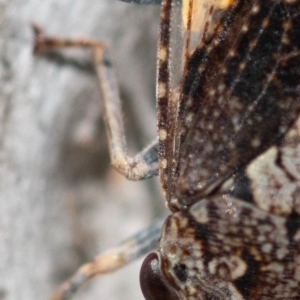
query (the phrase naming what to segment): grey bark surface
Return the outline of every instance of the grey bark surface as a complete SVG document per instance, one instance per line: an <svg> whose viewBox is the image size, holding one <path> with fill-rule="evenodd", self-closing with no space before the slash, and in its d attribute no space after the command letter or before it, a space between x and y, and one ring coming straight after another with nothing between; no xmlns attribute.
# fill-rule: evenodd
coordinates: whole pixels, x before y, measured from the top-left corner
<svg viewBox="0 0 300 300"><path fill-rule="evenodd" d="M156 179L149 182L129 182L110 168L104 125L102 121L97 82L93 73L87 68L55 59L51 60L32 56L33 37L30 26L31 21L39 22L49 34L65 37L90 37L110 43L114 58L122 94L127 135L130 139L129 148L131 154L155 137L155 60L159 7L131 5L114 0L92 0L88 1L56 0L5 0L0 3L0 200L0 300L20 300L47 299L56 286L71 275L81 264L90 260L98 253L116 245L123 239L148 225L163 205ZM74 299L143 299L138 283L139 261L134 264L112 274L95 280L80 292ZM78 51L72 51L67 54L85 66L89 60L89 56Z"/></svg>

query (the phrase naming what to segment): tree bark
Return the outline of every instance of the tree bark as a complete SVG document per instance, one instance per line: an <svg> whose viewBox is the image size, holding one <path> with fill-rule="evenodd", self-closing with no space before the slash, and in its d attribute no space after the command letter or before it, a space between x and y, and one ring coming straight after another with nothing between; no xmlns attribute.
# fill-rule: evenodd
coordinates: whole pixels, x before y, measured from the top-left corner
<svg viewBox="0 0 300 300"><path fill-rule="evenodd" d="M155 60L159 7L133 5L111 0L72 1L50 0L38 1L4 0L0 5L0 86L0 144L0 300L17 300L47 299L56 286L71 275L81 264L90 260L98 253L116 245L123 239L149 224L162 205L157 181L143 182L129 182L116 173L110 166L104 127L102 120L96 79L89 67L89 56L79 51L68 51L68 63L55 57L49 58L32 56L33 35L29 24L34 21L41 24L48 33L62 37L91 37L109 43L115 60L123 100L124 118L130 139L129 146L131 154L155 137ZM74 299L143 299L137 283L140 262L115 273L95 280L78 294Z"/></svg>

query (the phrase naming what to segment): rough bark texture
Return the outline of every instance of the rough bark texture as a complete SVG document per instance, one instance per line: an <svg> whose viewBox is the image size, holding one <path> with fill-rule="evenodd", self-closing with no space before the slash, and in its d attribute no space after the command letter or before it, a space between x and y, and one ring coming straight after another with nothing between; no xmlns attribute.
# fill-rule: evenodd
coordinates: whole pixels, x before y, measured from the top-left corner
<svg viewBox="0 0 300 300"><path fill-rule="evenodd" d="M115 245L122 239L146 226L157 213L157 203L161 202L157 182L128 182L112 170L110 166L95 77L85 66L89 57L77 52L70 53L76 63L64 63L58 59L50 60L32 56L32 35L30 21L41 23L49 33L61 36L88 36L104 41L110 42L117 67L125 111L124 118L131 141L129 148L133 150L155 137L155 58L158 23L158 7L129 5L115 0L92 0L88 1L56 0L5 0L0 3L0 217L0 299L11 300L47 299L54 287L73 273L79 265L91 259L99 252ZM74 299L143 299L138 285L139 262L113 274L96 280L77 295Z"/></svg>

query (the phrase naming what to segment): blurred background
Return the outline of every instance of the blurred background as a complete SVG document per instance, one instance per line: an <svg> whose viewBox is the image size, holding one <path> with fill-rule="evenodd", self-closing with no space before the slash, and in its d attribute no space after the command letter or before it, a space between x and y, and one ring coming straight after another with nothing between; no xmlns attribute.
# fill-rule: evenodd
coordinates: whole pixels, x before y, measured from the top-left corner
<svg viewBox="0 0 300 300"><path fill-rule="evenodd" d="M90 37L109 43L117 70L124 111L124 120L129 141L129 153L134 154L154 138L156 133L155 104L155 62L159 14L159 7L128 4L115 0L1 0L0 5L0 249L0 300L46 300L56 286L73 274L76 269L102 251L115 246L122 240L150 224L154 218L166 212L157 179L140 182L129 182L113 170L110 165L96 79L91 67L89 53L76 50L67 51L65 55L69 58L66 62L57 55L50 58L32 56L33 35L29 24L34 21L43 26L47 33L64 37ZM120 271L92 281L74 299L101 299L143 299L139 288L138 277L141 259Z"/></svg>

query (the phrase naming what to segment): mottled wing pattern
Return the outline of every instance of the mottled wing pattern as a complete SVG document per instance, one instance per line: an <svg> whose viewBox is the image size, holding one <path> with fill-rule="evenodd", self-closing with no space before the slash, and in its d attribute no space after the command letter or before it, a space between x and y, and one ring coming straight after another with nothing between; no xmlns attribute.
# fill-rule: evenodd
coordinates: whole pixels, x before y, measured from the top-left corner
<svg viewBox="0 0 300 300"><path fill-rule="evenodd" d="M179 139L177 122L180 103L186 100L182 95L182 87L183 79L187 74L186 67L191 55L199 45L199 41L204 40L204 37L213 32L218 24L223 13L214 14L215 11L222 11L222 8L227 7L229 0L225 0L221 1L217 0L163 0L161 8L160 41L159 40L158 59L157 94L157 109L159 144L159 153L160 175L162 190L168 200L171 200L172 184L172 180L174 184L176 166L175 162L178 154Z"/></svg>
<svg viewBox="0 0 300 300"><path fill-rule="evenodd" d="M287 134L281 147L277 147L273 146L262 154L247 167L246 172L250 180L249 182L251 187L253 202L260 208L273 214L288 218L287 222L290 231L289 236L292 238L300 226L300 139L300 117L295 124ZM297 238L300 242L300 229Z"/></svg>
<svg viewBox="0 0 300 300"><path fill-rule="evenodd" d="M173 289L177 291L180 299L225 300L272 300L300 300L300 164L300 153L299 149L300 135L300 120L290 129L281 146L274 146L263 153L247 166L247 172L250 184L253 190L253 199L257 206L234 197L227 193L220 194L205 198L183 211L175 213L168 218L164 226L160 245L161 263L162 269Z"/></svg>
<svg viewBox="0 0 300 300"><path fill-rule="evenodd" d="M300 0L267 0L229 0L226 9L213 10L201 40L195 50L187 57L183 71L184 74L178 101L177 126L175 131L171 146L172 166L168 172L172 172L172 181L168 197L168 201L179 201L180 205L189 205L199 200L199 196L205 196L217 188L228 178L269 147L280 143L284 135L294 122L299 112L300 64ZM209 30L210 22L217 18L218 22ZM176 140L176 135L181 137Z"/></svg>
<svg viewBox="0 0 300 300"><path fill-rule="evenodd" d="M162 231L159 250L146 259L146 278L152 278L151 285L146 287L146 299L219 300L300 300L300 119L296 122L299 117L300 101L300 0L187 0L182 1L162 0L161 35L158 59L158 116L160 173L162 186L173 214L168 217ZM186 10L175 32L171 31L178 8ZM171 36L182 33L179 43L183 50L176 49L176 39ZM178 71L173 60L180 53ZM204 16L203 20L198 24L199 16ZM175 57L170 51L175 46Z"/></svg>
<svg viewBox="0 0 300 300"><path fill-rule="evenodd" d="M161 31L158 58L158 81L157 94L160 178L170 208L174 213L167 218L162 231L159 249L145 259L141 273L141 286L146 299L201 300L300 300L300 117L300 0L162 0Z"/></svg>

